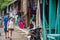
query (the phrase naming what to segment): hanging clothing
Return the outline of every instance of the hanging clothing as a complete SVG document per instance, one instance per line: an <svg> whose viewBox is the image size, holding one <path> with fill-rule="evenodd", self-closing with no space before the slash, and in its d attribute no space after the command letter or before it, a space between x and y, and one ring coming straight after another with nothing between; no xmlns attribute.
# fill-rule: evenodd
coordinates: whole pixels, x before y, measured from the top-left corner
<svg viewBox="0 0 60 40"><path fill-rule="evenodd" d="M23 22L21 22L20 21L19 26L22 30L24 27L24 26Z"/></svg>

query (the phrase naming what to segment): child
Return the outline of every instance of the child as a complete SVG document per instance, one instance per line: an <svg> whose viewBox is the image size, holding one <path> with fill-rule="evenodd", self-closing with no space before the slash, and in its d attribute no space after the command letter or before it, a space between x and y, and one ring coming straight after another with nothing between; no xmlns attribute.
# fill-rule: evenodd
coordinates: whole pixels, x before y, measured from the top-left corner
<svg viewBox="0 0 60 40"><path fill-rule="evenodd" d="M13 37L12 36L12 34L14 30L14 18L13 19L12 16L8 22L8 30L7 28L8 32L8 36L10 33L10 37L9 38Z"/></svg>

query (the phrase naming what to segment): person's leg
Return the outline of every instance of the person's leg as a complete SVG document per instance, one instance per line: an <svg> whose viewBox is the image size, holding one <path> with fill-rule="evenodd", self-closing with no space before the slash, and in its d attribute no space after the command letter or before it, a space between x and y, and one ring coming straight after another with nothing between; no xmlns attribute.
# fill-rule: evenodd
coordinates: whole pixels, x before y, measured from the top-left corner
<svg viewBox="0 0 60 40"><path fill-rule="evenodd" d="M5 32L5 37L7 40L7 32Z"/></svg>
<svg viewBox="0 0 60 40"><path fill-rule="evenodd" d="M7 30L8 29L4 28L5 36L6 39L7 37Z"/></svg>
<svg viewBox="0 0 60 40"><path fill-rule="evenodd" d="M10 40L12 40L12 30L10 30Z"/></svg>
<svg viewBox="0 0 60 40"><path fill-rule="evenodd" d="M12 36L12 30L10 28L9 35L10 33L10 39Z"/></svg>
<svg viewBox="0 0 60 40"><path fill-rule="evenodd" d="M9 33L10 35L10 30L8 30L8 38L10 38L10 36Z"/></svg>
<svg viewBox="0 0 60 40"><path fill-rule="evenodd" d="M12 29L11 32L11 37L13 35L14 29Z"/></svg>
<svg viewBox="0 0 60 40"><path fill-rule="evenodd" d="M11 29L11 36L12 38L12 33L13 31Z"/></svg>
<svg viewBox="0 0 60 40"><path fill-rule="evenodd" d="M11 39L11 30L9 30L9 36Z"/></svg>

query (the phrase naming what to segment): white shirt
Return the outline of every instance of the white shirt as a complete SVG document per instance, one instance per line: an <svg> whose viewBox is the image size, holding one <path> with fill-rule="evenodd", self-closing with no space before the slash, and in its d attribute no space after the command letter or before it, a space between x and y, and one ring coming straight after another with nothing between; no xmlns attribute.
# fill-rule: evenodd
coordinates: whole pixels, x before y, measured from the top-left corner
<svg viewBox="0 0 60 40"><path fill-rule="evenodd" d="M14 24L13 21L8 21L8 28L14 28Z"/></svg>

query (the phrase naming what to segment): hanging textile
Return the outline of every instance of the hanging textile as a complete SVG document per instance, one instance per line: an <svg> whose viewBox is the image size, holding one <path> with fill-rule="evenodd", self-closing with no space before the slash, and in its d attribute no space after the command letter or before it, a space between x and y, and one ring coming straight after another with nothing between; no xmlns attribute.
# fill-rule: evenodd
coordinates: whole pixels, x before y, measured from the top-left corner
<svg viewBox="0 0 60 40"><path fill-rule="evenodd" d="M33 15L34 9L33 11L34 5L34 0L30 0L30 13L32 13Z"/></svg>
<svg viewBox="0 0 60 40"><path fill-rule="evenodd" d="M16 5L16 11L18 15L18 5Z"/></svg>
<svg viewBox="0 0 60 40"><path fill-rule="evenodd" d="M7 10L6 10L8 14L9 9L8 11L8 5L7 7Z"/></svg>
<svg viewBox="0 0 60 40"><path fill-rule="evenodd" d="M58 7L57 14L58 12L57 16L58 14L58 21L57 19L58 23L58 26L57 33L60 34L60 0L58 0Z"/></svg>
<svg viewBox="0 0 60 40"><path fill-rule="evenodd" d="M54 28L55 28L56 18L56 1L55 0L53 1L54 0L49 0L49 33L52 33L51 29Z"/></svg>
<svg viewBox="0 0 60 40"><path fill-rule="evenodd" d="M40 5L39 0L38 1L37 5L36 16L36 27L42 27L41 18L40 9Z"/></svg>
<svg viewBox="0 0 60 40"><path fill-rule="evenodd" d="M45 22L46 22L45 17L45 1L47 0L44 0L42 1L43 5L43 24L42 28L43 32L43 40L47 40L46 37L46 33Z"/></svg>
<svg viewBox="0 0 60 40"><path fill-rule="evenodd" d="M58 18L57 22L58 20L58 24L57 27L58 25L57 30L57 34L60 34L60 0L58 0L58 4L57 13L57 20ZM60 40L60 36L59 36L57 40Z"/></svg>

